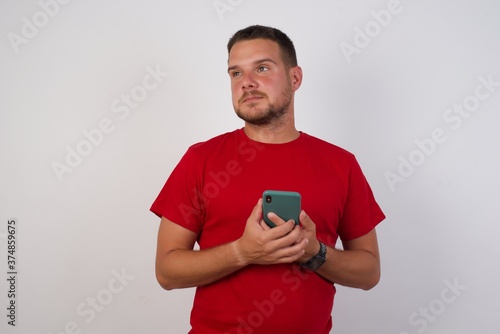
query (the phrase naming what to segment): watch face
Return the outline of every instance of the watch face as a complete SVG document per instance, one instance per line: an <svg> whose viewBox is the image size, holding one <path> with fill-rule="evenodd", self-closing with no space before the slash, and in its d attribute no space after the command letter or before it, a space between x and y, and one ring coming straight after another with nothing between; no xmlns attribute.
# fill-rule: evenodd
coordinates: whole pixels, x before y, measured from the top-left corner
<svg viewBox="0 0 500 334"><path fill-rule="evenodd" d="M323 256L321 257L326 258L326 254L327 248L326 250L326 245L322 243L320 243L320 253L317 255Z"/></svg>
<svg viewBox="0 0 500 334"><path fill-rule="evenodd" d="M314 271L318 269L326 260L326 250L327 252L326 246L321 241L320 244L320 249L319 253L310 259L307 263L303 264L301 264L301 266Z"/></svg>
<svg viewBox="0 0 500 334"><path fill-rule="evenodd" d="M311 269L313 270L317 270L325 261L324 259L317 257L319 258L314 258L313 262L311 264Z"/></svg>

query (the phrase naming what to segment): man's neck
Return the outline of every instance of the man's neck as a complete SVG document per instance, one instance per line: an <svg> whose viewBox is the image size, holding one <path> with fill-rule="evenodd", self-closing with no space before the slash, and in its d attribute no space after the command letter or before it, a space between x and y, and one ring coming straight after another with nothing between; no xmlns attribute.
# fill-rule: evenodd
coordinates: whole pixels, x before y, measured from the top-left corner
<svg viewBox="0 0 500 334"><path fill-rule="evenodd" d="M289 126L284 124L279 126L275 125L256 125L245 123L244 131L247 136L251 139L258 142L265 143L274 144L278 144L290 142L298 138L300 134L298 130L297 130L292 122Z"/></svg>

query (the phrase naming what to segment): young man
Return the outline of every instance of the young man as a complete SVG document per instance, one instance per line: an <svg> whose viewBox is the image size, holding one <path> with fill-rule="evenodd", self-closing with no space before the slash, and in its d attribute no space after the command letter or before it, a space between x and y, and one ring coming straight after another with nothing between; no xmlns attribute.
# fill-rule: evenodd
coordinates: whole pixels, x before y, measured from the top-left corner
<svg viewBox="0 0 500 334"><path fill-rule="evenodd" d="M331 314L336 284L369 290L379 282L380 262L375 226L385 218L354 156L347 151L297 130L294 121L294 95L302 81L302 69L298 66L293 44L287 36L277 29L260 26L251 26L236 33L228 43L228 73L231 81L232 101L237 115L245 122L243 128L191 146L173 171L151 209L161 220L158 235L156 275L161 286L166 289L197 287L191 315L191 333L201 334L224 333L272 333L327 334L332 327ZM299 192L303 200L299 226L272 213L268 216L277 226L270 229L262 219L262 192L269 189ZM343 244L343 250L334 249L338 236ZM197 241L201 250L192 250Z"/></svg>

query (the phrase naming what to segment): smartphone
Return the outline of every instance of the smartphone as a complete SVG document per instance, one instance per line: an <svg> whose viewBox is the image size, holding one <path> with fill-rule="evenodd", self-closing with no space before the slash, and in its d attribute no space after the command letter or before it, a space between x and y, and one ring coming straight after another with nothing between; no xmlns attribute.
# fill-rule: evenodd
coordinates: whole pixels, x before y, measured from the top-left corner
<svg viewBox="0 0 500 334"><path fill-rule="evenodd" d="M264 191L262 196L263 202L263 218L267 225L272 228L277 226L266 216L270 212L277 214L281 218L286 221L293 219L296 225L300 225L299 217L301 209L301 195L297 192L285 191L268 190Z"/></svg>

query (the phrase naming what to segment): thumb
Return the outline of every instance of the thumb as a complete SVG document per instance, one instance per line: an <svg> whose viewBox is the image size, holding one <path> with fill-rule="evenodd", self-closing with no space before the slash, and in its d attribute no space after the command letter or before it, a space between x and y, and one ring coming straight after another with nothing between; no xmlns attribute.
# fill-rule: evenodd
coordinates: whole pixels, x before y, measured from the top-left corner
<svg viewBox="0 0 500 334"><path fill-rule="evenodd" d="M302 225L304 229L310 229L315 227L315 225L310 218L306 213L304 210L302 210L299 217L301 225Z"/></svg>
<svg viewBox="0 0 500 334"><path fill-rule="evenodd" d="M251 215L253 219L254 220L259 223L262 218L262 198L259 198L259 199L257 203L254 207L252 211Z"/></svg>

